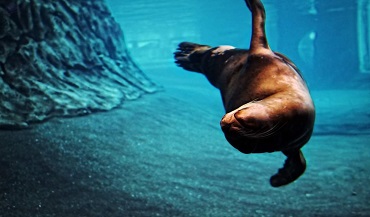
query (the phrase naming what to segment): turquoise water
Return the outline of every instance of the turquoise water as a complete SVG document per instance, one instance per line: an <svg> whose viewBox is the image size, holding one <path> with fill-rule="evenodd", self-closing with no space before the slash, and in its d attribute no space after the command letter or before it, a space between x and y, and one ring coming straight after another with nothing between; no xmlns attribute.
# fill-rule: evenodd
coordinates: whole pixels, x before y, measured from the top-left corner
<svg viewBox="0 0 370 217"><path fill-rule="evenodd" d="M369 181L370 149L368 140L370 131L370 91L369 44L370 18L369 1L271 1L265 0L267 18L266 29L271 48L289 56L301 70L310 88L317 110L317 118L313 137L304 150L307 156L309 167L305 175L293 185L279 190L268 188L265 182L248 182L248 176L266 176L272 172L265 172L279 164L259 156L232 155L243 164L261 165L259 170L249 165L242 165L243 171L230 172L218 179L212 175L200 178L213 181L194 185L194 194L200 195L198 199L191 197L177 198L174 206L180 209L190 209L186 216L368 216L370 212L369 193L366 186ZM116 19L122 26L130 52L136 61L152 79L163 85L167 94L207 113L214 119L212 127L218 128L217 120L223 116L223 109L218 91L209 84L203 76L179 69L173 63L173 54L179 42L188 41L214 46L223 45L231 45L241 48L248 48L251 30L250 14L243 1L188 1L184 2L166 1L149 2L144 0L120 3L120 1L110 0L109 4ZM214 137L222 141L207 141L207 145L214 147L215 143L224 148L225 142L220 131L212 131ZM237 165L221 167L212 161L208 162L201 161L196 164L213 164L217 169L213 172L234 170ZM219 189L214 191L225 195L225 199L203 190L214 187ZM225 153L221 151L213 157L222 160ZM189 174L190 180L198 183L200 179ZM209 135L200 130L197 139ZM185 158L189 153L177 153ZM190 144L194 146L203 146L199 144ZM180 165L179 170L185 169Z"/></svg>
<svg viewBox="0 0 370 217"><path fill-rule="evenodd" d="M351 87L368 86L368 79L363 83L348 84L349 80L361 79L369 73L369 22L368 1L320 1L308 0L306 1L264 1L267 13L267 20L266 29L271 48L287 55L298 65L311 87L320 89ZM126 41L133 56L140 65L150 67L171 66L173 52L180 41L190 41L214 46L223 45L231 45L242 48L248 48L250 37L250 15L243 1L204 1L200 3L196 1L157 1L153 4L145 0L119 2L121 1L110 0L108 2L116 19L121 25L125 33Z"/></svg>
<svg viewBox="0 0 370 217"><path fill-rule="evenodd" d="M179 42L188 41L216 46L227 45L243 48L249 47L251 22L250 14L242 0L195 0L181 1L159 0L155 1L141 0L107 0L113 14L125 33L126 45L132 57L149 77L163 87L162 91L144 96L138 100L128 102L113 111L98 113L82 117L53 119L24 131L0 131L0 217L37 216L129 217L178 216L211 217L288 216L305 217L345 217L370 216L370 93L369 42L370 0L351 1L301 0L287 1L265 0L268 38L272 48L289 56L301 70L306 79L316 106L317 116L313 135L309 143L303 148L308 166L303 176L290 185L279 188L271 188L268 179L283 165L285 158L281 153L257 154L244 155L227 143L220 128L219 123L224 111L218 90L211 86L204 76L183 70L174 64L173 54Z"/></svg>

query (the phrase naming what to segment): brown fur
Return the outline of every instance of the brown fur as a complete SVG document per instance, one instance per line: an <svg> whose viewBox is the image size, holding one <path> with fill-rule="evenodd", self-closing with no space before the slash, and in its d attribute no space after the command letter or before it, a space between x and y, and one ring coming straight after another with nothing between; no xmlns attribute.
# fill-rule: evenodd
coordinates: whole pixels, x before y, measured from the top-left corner
<svg viewBox="0 0 370 217"><path fill-rule="evenodd" d="M175 55L176 63L185 69L201 73L205 75L212 85L220 90L226 113L220 124L227 140L232 146L244 153L259 153L281 151L288 157L291 167L285 166L293 175L296 164L302 163L301 167L297 169L296 175L288 183L296 179L305 170L305 163L303 155L300 151L301 147L307 143L312 134L315 116L315 109L307 87L298 69L288 58L281 54L272 51L268 44L264 29L265 17L264 8L260 0L245 0L252 13L252 36L249 50L235 49L220 47L213 48L209 46L186 42L181 43Z"/></svg>

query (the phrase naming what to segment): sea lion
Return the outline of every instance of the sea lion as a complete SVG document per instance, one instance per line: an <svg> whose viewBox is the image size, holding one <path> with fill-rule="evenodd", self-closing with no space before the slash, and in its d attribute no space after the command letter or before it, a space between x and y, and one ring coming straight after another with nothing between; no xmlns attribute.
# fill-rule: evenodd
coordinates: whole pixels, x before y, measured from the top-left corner
<svg viewBox="0 0 370 217"><path fill-rule="evenodd" d="M249 50L236 48L229 46L221 46L213 48L207 45L203 45L187 42L180 43L175 55L175 61L177 65L187 70L201 73L205 75L211 84L220 90L226 113L220 123L223 132L228 142L234 147L243 153L262 153L280 151L287 156L284 166L274 175L270 179L270 183L273 187L277 187L289 184L302 175L306 168L306 162L301 149L309 140L312 134L315 117L315 108L306 84L298 68L285 55L272 51L269 47L265 32L265 10L261 0L245 0L247 6L252 13L252 34Z"/></svg>

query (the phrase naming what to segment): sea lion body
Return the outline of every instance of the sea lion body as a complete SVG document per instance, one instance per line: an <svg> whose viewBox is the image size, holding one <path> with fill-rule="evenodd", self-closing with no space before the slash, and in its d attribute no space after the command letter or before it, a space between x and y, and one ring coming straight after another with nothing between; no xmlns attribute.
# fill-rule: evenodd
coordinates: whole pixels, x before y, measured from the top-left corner
<svg viewBox="0 0 370 217"><path fill-rule="evenodd" d="M282 151L287 157L284 167L270 179L271 186L277 187L288 184L297 179L305 171L306 163L300 148L307 143L312 134L315 117L315 108L304 79L296 66L284 55L272 51L268 45L264 27L265 19L265 13L264 8L260 0L245 0L252 13L252 36L249 50L239 49L229 46L221 46L213 48L207 45L203 45L187 42L180 43L178 50L175 54L176 63L187 70L201 73L205 75L211 84L220 90L226 113L222 119L220 124L227 140L232 146L244 153L261 153L277 151Z"/></svg>
<svg viewBox="0 0 370 217"><path fill-rule="evenodd" d="M312 133L315 113L313 103L304 80L295 65L286 57L276 52L272 55L258 55L250 56L249 50L243 49L228 49L221 52L216 52L220 47L212 48L206 45L201 45L187 42L182 42L179 47L184 50L198 50L198 56L191 61L196 67L187 70L203 73L211 84L220 90L226 114L221 121L225 136L229 143L243 153L259 153L288 150L292 148L301 148L309 139ZM238 114L247 113L250 119L248 133L243 125L238 126L240 122L246 125L245 121L238 121ZM236 130L226 130L227 126Z"/></svg>

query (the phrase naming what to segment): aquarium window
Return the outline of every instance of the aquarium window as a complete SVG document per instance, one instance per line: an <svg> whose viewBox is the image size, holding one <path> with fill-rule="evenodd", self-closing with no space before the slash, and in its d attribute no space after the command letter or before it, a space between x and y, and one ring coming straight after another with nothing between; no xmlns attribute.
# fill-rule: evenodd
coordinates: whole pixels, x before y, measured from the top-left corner
<svg viewBox="0 0 370 217"><path fill-rule="evenodd" d="M358 39L359 49L360 65L360 69L362 73L370 73L370 0L359 0L358 3Z"/></svg>

